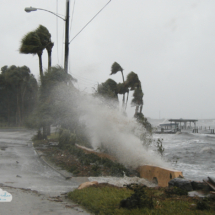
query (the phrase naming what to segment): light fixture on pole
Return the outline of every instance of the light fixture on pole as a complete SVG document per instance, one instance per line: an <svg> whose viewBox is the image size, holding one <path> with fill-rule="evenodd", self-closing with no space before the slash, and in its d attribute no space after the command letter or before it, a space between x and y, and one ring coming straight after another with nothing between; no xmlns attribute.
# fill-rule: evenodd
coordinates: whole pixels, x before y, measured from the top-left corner
<svg viewBox="0 0 215 215"><path fill-rule="evenodd" d="M68 66L69 50L69 6L70 0L66 0L66 14L65 18L62 17L58 15L51 11L44 9L40 8L28 7L25 8L25 11L29 13L29 12L38 11L36 10L41 10L51 13L61 19L65 21L65 52L64 65L64 69L67 74L68 72Z"/></svg>

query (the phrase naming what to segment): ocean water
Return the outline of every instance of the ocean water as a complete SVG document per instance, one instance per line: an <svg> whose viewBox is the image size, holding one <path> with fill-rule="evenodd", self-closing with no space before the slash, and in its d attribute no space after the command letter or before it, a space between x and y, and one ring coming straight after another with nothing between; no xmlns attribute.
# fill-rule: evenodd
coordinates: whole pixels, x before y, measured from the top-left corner
<svg viewBox="0 0 215 215"><path fill-rule="evenodd" d="M192 180L198 180L200 181L208 176L215 177L215 134L210 134L209 125L211 129L215 129L215 125L214 120L200 120L198 123L199 128L201 126L204 128L198 132L200 133L196 134L192 133L192 129L188 130L184 130L179 134L154 134L153 137L156 141L159 137L159 139L163 139L163 146L165 149L163 158L172 165L174 169L182 171L185 178Z"/></svg>

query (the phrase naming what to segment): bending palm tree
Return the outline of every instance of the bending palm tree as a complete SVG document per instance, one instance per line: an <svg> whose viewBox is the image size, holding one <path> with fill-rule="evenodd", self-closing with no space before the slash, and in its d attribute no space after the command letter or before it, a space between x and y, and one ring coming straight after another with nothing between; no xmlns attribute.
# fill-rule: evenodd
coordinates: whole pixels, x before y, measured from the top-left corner
<svg viewBox="0 0 215 215"><path fill-rule="evenodd" d="M139 79L137 74L133 72L130 72L127 76L127 78L125 82L126 86L132 90L132 91L136 89L134 88L138 88L140 86L141 89L141 83ZM125 106L125 111L127 107L128 97L129 94L127 94L127 98Z"/></svg>
<svg viewBox="0 0 215 215"><path fill-rule="evenodd" d="M19 51L20 53L25 54L33 54L33 55L37 54L39 59L39 65L40 75L41 79L43 75L42 60L42 55L44 47L43 47L39 37L36 32L29 32L23 37L21 41L21 45Z"/></svg>
<svg viewBox="0 0 215 215"><path fill-rule="evenodd" d="M51 35L46 27L42 25L39 25L39 26L35 31L39 37L42 45L45 49L46 48L48 55L48 71L50 70L51 66L51 58L52 48L54 45L53 41L52 43L51 40ZM50 123L45 123L43 126L43 136L51 135L50 134L50 129L51 131Z"/></svg>
<svg viewBox="0 0 215 215"><path fill-rule="evenodd" d="M126 81L124 81L123 68L116 62L115 61L112 65L111 70L111 74L109 75L115 74L120 71L122 75L123 83ZM123 97L122 104L123 111L124 111L125 101L125 93L123 93Z"/></svg>
<svg viewBox="0 0 215 215"><path fill-rule="evenodd" d="M115 74L119 71L120 71L122 75L123 82L124 84L124 81L123 68L116 62L115 61L112 65L111 70L111 74L109 75Z"/></svg>
<svg viewBox="0 0 215 215"><path fill-rule="evenodd" d="M47 28L42 25L39 25L39 26L35 31L39 37L42 45L45 49L46 48L48 55L48 71L51 67L51 57L52 49L54 45L54 44L51 40L51 35Z"/></svg>

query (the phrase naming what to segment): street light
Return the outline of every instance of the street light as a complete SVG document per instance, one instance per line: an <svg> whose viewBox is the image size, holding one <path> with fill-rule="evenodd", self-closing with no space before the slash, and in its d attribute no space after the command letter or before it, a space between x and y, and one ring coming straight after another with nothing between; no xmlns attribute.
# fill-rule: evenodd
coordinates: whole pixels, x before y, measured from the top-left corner
<svg viewBox="0 0 215 215"><path fill-rule="evenodd" d="M70 0L66 0L66 14L65 18L63 18L60 16L48 10L40 8L28 7L25 8L25 11L29 13L34 11L41 10L51 13L61 19L65 21L65 52L64 65L64 69L67 74L68 72L68 65L69 49L69 6Z"/></svg>
<svg viewBox="0 0 215 215"><path fill-rule="evenodd" d="M60 18L65 21L67 21L65 19L58 15L48 10L40 8L28 7L26 7L25 10L27 13L34 12L32 11L42 10L53 14L59 18Z"/></svg>

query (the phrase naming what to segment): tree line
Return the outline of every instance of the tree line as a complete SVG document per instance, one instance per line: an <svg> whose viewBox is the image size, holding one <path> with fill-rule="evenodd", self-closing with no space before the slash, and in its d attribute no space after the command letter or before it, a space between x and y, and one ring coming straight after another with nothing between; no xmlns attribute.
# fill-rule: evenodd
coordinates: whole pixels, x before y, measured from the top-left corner
<svg viewBox="0 0 215 215"><path fill-rule="evenodd" d="M37 98L38 85L37 81L31 72L29 68L25 66L19 67L13 65L9 67L5 66L1 68L0 81L0 122L9 126L21 126L25 120L32 112L36 104Z"/></svg>
<svg viewBox="0 0 215 215"><path fill-rule="evenodd" d="M30 54L37 55L39 59L40 85L35 78L28 67L24 66L20 67L14 66L5 66L1 68L0 81L0 122L18 126L27 125L28 127L37 128L45 139L50 132L50 126L53 124L66 128L70 128L76 125L71 125L73 120L76 116L72 116L72 112L67 107L75 108L75 105L71 107L72 102L71 100L74 96L79 94L78 90L74 87L73 82L75 80L71 75L67 74L63 68L59 66L51 67L51 55L54 44L51 40L51 35L47 28L39 24L39 27L23 36L19 50L23 54ZM123 69L117 62L114 62L111 67L111 76L121 71L122 77L122 83L116 83L113 79L109 79L98 85L95 95L100 95L106 99L113 100L115 104L118 99L118 95L123 95L122 104L122 113L126 115L126 110L129 96L129 92L133 91L133 97L131 105L136 107L134 117L141 123L150 130L151 128L147 120L142 113L143 101L143 93L141 83L137 74L130 71L125 80L124 76ZM43 71L42 60L43 49L46 49L48 56L48 67L46 71ZM67 98L62 98L62 97L66 91Z"/></svg>

